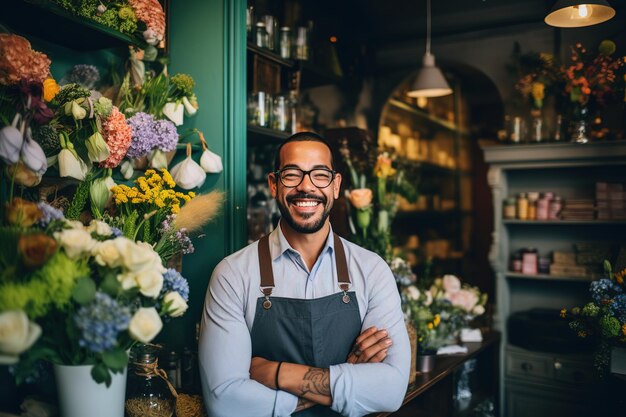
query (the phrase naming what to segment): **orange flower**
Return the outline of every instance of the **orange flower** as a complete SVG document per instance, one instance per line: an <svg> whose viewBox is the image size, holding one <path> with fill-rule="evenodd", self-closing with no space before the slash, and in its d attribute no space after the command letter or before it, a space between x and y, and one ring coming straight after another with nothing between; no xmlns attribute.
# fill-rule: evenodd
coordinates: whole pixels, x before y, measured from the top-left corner
<svg viewBox="0 0 626 417"><path fill-rule="evenodd" d="M56 241L52 238L42 233L35 233L37 234L23 235L20 236L18 242L18 249L23 263L26 268L31 269L37 268L45 264L55 252L58 246Z"/></svg>
<svg viewBox="0 0 626 417"><path fill-rule="evenodd" d="M60 89L58 85L54 79L52 78L47 78L43 83L43 97L46 102L51 102L58 93Z"/></svg>
<svg viewBox="0 0 626 417"><path fill-rule="evenodd" d="M371 189L365 188L355 189L348 193L348 198L351 204L357 209L363 209L368 207L372 202L373 194Z"/></svg>
<svg viewBox="0 0 626 417"><path fill-rule="evenodd" d="M382 178L386 178L395 175L396 171L392 166L392 160L388 157L386 153L382 153L384 154L379 155L374 169L374 173L377 177Z"/></svg>

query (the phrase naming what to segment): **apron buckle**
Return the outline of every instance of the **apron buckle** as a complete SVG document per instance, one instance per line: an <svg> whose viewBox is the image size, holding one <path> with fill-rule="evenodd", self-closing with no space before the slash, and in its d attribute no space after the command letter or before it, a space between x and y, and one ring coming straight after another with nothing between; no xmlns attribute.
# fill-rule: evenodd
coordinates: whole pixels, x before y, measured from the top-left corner
<svg viewBox="0 0 626 417"><path fill-rule="evenodd" d="M349 295L345 292L344 291L344 295L342 297L342 301L346 304L350 303L351 300Z"/></svg>
<svg viewBox="0 0 626 417"><path fill-rule="evenodd" d="M262 303L264 309L268 310L272 307L272 303L268 296L266 296L264 301L263 304Z"/></svg>

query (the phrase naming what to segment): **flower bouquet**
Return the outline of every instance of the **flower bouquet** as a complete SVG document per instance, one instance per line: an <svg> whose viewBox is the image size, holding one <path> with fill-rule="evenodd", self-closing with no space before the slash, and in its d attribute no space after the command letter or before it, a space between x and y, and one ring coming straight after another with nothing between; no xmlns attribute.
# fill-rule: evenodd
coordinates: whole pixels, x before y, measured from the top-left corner
<svg viewBox="0 0 626 417"><path fill-rule="evenodd" d="M591 283L589 289L591 300L582 307L575 307L569 310L561 309L561 317L571 320L569 326L582 339L592 339L596 344L594 359L594 365L600 376L605 376L609 368L611 346L626 348L626 269L617 272L613 272L611 264L605 260L604 265L605 277Z"/></svg>
<svg viewBox="0 0 626 417"><path fill-rule="evenodd" d="M384 152L373 154L369 149L365 149L366 159L358 163L352 159L351 154L345 140L340 147L341 155L349 170L351 188L346 191L346 196L355 212L349 216L350 230L355 241L360 245L377 253L389 263L392 257L391 226L398 207L398 194L410 201L416 200L416 190L406 179L403 171L393 167L394 161L389 153ZM369 159L374 159L373 170L368 163Z"/></svg>
<svg viewBox="0 0 626 417"><path fill-rule="evenodd" d="M401 288L401 299L407 316L416 329L418 338L418 352L422 353L429 352L435 352L444 345L456 343L461 328L467 327L470 320L484 313L487 300L487 293L481 293L479 289L465 284L461 285L460 279L453 275L444 275L444 277L435 279L432 285L427 289L420 290L414 284Z"/></svg>
<svg viewBox="0 0 626 417"><path fill-rule="evenodd" d="M95 381L110 384L112 372L121 372L128 362L127 351L135 341L147 343L159 333L163 325L161 317L178 317L186 311L189 292L188 283L176 270L165 268L159 255L148 243L135 241L124 236L120 230L101 221L93 220L88 227L77 221L67 220L61 212L45 203L32 203L15 197L6 208L6 225L1 227L0 290L0 360L4 363L17 363L16 378L19 383L26 377L35 361L44 359L57 364L74 365L92 364L92 376Z"/></svg>

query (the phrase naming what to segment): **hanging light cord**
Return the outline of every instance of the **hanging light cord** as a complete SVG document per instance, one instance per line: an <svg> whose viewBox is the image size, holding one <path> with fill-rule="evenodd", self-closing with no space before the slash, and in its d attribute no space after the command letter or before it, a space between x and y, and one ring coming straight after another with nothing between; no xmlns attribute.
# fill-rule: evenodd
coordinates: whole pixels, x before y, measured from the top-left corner
<svg viewBox="0 0 626 417"><path fill-rule="evenodd" d="M427 0L427 28L426 49L426 54L428 55L430 54L431 38L431 0Z"/></svg>

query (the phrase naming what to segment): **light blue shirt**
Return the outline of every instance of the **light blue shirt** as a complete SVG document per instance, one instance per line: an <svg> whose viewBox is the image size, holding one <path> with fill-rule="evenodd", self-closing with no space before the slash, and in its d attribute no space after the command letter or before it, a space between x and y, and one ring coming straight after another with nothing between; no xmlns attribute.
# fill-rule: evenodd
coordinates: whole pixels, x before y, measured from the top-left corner
<svg viewBox="0 0 626 417"><path fill-rule="evenodd" d="M287 392L270 389L250 378L251 346L250 333L253 325L257 301L261 295L257 241L221 261L213 272L206 295L199 344L200 371L205 405L210 416L246 417L288 416L296 410L297 397ZM373 412L394 411L400 407L406 392L410 365L410 348L396 284L388 265L376 254L343 239L351 283L350 290L356 293L362 324L361 331L373 326L387 330L393 343L382 363L344 364L330 366L330 384L333 410L345 416L361 416ZM291 247L279 227L270 236L270 251L275 282L273 296L307 299L318 298L340 292L336 272L332 229L318 259L310 272L299 253Z"/></svg>

